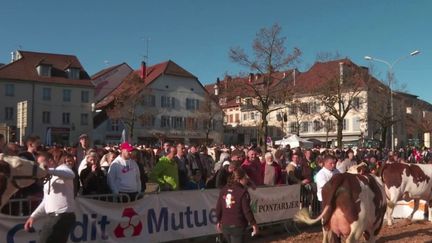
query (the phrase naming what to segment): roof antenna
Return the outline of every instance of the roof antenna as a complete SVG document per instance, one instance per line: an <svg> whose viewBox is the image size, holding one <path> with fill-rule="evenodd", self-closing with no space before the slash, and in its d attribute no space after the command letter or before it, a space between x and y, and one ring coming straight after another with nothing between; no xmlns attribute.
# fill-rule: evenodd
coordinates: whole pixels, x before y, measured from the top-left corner
<svg viewBox="0 0 432 243"><path fill-rule="evenodd" d="M147 63L148 66L149 62L149 43L150 39L148 36L147 38L145 37L141 39L146 41L146 55L142 57L144 58L146 63Z"/></svg>

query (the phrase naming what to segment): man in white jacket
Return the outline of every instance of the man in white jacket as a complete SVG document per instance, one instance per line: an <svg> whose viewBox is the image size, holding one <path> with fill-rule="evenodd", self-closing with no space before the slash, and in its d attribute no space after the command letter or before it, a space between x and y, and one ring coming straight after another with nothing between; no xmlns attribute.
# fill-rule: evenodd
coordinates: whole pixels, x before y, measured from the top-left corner
<svg viewBox="0 0 432 243"><path fill-rule="evenodd" d="M50 242L63 243L67 242L69 234L75 222L75 217L74 180L75 174L71 168L74 165L66 164L61 164L56 167L51 154L47 153L40 153L37 158L37 162L44 164L48 169L49 176L44 185L44 196L42 201L40 204L27 220L24 226L25 230L29 231L32 227L34 222L44 216L49 216L45 224L44 224L40 233L39 243L46 243Z"/></svg>

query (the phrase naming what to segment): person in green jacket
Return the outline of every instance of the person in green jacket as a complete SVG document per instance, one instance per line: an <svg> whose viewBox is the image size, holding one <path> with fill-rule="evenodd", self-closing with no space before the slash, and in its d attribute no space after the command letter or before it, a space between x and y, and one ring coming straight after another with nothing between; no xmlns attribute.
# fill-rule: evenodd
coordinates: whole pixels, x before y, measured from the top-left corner
<svg viewBox="0 0 432 243"><path fill-rule="evenodd" d="M174 157L177 152L176 147L170 147L169 153L159 159L149 176L150 181L158 183L162 191L171 191L179 189L179 180L178 167L175 161L174 162Z"/></svg>

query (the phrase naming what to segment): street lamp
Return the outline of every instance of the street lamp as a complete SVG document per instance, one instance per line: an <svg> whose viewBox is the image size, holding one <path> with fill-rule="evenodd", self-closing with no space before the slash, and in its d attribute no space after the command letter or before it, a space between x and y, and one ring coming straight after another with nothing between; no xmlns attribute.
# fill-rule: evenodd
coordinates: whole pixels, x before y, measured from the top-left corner
<svg viewBox="0 0 432 243"><path fill-rule="evenodd" d="M390 92L391 120L392 118L391 131L391 150L394 151L394 125L393 118L394 116L393 101L392 80L393 82L394 74L393 67L400 61L410 57L413 56L420 54L420 50L415 50L408 55L402 56L398 58L394 61L391 63L387 61L369 56L365 56L364 59L371 61L375 61L383 63L387 65L388 67L388 79Z"/></svg>

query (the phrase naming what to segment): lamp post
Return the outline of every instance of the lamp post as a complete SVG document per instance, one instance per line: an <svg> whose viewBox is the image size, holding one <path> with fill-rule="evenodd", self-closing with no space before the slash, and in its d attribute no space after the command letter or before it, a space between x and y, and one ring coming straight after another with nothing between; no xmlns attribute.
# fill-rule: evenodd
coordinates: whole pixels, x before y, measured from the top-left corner
<svg viewBox="0 0 432 243"><path fill-rule="evenodd" d="M390 93L390 99L391 119L391 123L392 121L391 128L391 150L394 151L394 121L393 123L394 115L394 110L392 84L394 78L394 74L393 67L399 62L407 58L420 54L420 50L415 50L408 55L402 56L398 58L394 61L390 63L390 62L380 59L369 56L365 56L364 59L371 61L374 61L383 63L387 65L388 67L388 78Z"/></svg>

